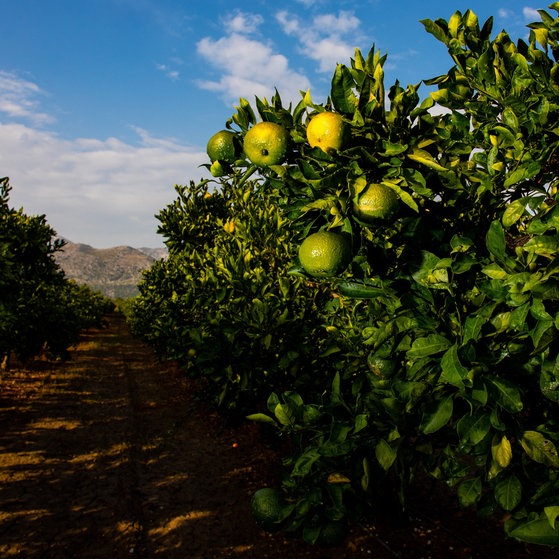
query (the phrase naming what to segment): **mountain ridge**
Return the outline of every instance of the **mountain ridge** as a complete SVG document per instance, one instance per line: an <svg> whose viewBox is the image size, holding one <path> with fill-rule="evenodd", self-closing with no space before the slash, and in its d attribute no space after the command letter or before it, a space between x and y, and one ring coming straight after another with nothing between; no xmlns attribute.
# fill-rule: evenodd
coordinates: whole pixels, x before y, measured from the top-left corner
<svg viewBox="0 0 559 559"><path fill-rule="evenodd" d="M167 252L165 248L154 248L144 247L136 248L124 245L99 249L83 243L77 243L64 239L64 246L54 255L57 262L68 278L72 279L78 283L87 285L92 289L98 291L113 299L134 297L138 292L137 286L141 278L143 271L147 269L157 260L166 258Z"/></svg>

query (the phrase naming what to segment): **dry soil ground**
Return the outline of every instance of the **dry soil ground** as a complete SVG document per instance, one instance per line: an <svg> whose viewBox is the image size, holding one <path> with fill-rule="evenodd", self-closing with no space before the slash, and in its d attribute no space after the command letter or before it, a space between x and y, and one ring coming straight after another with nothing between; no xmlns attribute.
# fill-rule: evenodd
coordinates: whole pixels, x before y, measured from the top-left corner
<svg viewBox="0 0 559 559"><path fill-rule="evenodd" d="M345 544L335 549L318 549L258 530L249 513L249 498L255 489L277 481L279 458L269 446L262 443L256 426L224 427L217 416L196 398L194 386L171 366L158 364L149 348L130 337L122 316L110 316L108 328L85 332L70 361L63 364L41 361L6 374L0 383L0 557L33 559L142 558L180 559L347 558L411 559L432 558L481 559L498 557L520 559L557 557L557 551L505 541L499 525L479 522L473 515L457 510L452 501L442 496L420 499L417 510L407 523L373 518L367 526L353 527Z"/></svg>

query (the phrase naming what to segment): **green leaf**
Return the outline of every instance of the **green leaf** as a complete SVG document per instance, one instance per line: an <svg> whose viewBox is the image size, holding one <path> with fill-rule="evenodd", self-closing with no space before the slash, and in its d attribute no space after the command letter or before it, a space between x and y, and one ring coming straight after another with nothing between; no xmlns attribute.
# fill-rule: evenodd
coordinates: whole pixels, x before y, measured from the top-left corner
<svg viewBox="0 0 559 559"><path fill-rule="evenodd" d="M452 416L453 408L453 400L452 396L449 396L442 400L435 402L435 405L431 409L424 412L419 429L424 434L430 434L436 432L446 425Z"/></svg>
<svg viewBox="0 0 559 559"><path fill-rule="evenodd" d="M491 448L491 453L494 461L499 467L503 469L507 467L510 463L512 459L512 447L510 442L508 438L504 435L499 439L498 434L493 437Z"/></svg>
<svg viewBox="0 0 559 559"><path fill-rule="evenodd" d="M291 475L295 477L303 477L309 474L314 463L320 458L320 454L317 448L311 447L305 450L297 459L291 472Z"/></svg>
<svg viewBox="0 0 559 559"><path fill-rule="evenodd" d="M521 444L527 455L533 460L539 463L556 468L559 468L559 456L556 448L552 441L545 438L544 435L536 431L525 431L520 441Z"/></svg>
<svg viewBox="0 0 559 559"><path fill-rule="evenodd" d="M466 480L461 483L460 484L457 489L457 494L461 507L468 507L473 505L479 501L482 491L482 483L480 477Z"/></svg>
<svg viewBox="0 0 559 559"><path fill-rule="evenodd" d="M256 413L247 416L248 420L271 424L276 425L276 424L275 420L271 417L265 414L261 413Z"/></svg>
<svg viewBox="0 0 559 559"><path fill-rule="evenodd" d="M490 430L491 424L490 414L486 413L482 413L476 416L463 416L458 423L457 428L458 433L462 441L476 446L479 443L486 437Z"/></svg>
<svg viewBox="0 0 559 559"><path fill-rule="evenodd" d="M438 163L430 153L423 149L415 148L412 153L407 154L408 158L424 165L431 169L435 170L439 172L447 173L450 171Z"/></svg>
<svg viewBox="0 0 559 559"><path fill-rule="evenodd" d="M375 455L379 463L383 470L388 471L394 462L397 456L397 452L393 449L391 445L383 439L381 439L375 448Z"/></svg>
<svg viewBox="0 0 559 559"><path fill-rule="evenodd" d="M431 273L437 268L441 260L438 256L433 253L426 250L421 250L421 263L417 269L413 271L412 276L417 282L425 284L428 283L428 278Z"/></svg>
<svg viewBox="0 0 559 559"><path fill-rule="evenodd" d="M348 115L353 115L358 105L358 101L354 91L355 83L349 70L345 65L338 64L333 75L331 86L331 96L334 107L340 113Z"/></svg>
<svg viewBox="0 0 559 559"><path fill-rule="evenodd" d="M541 514L540 518L533 519L516 526L508 531L509 536L524 542L542 545L555 546L559 546L559 526L552 527L547 517Z"/></svg>
<svg viewBox="0 0 559 559"><path fill-rule="evenodd" d="M452 385L462 389L464 388L464 381L467 377L468 373L468 369L461 364L458 354L458 346L455 344L449 348L442 357L441 362L442 373L441 378L442 380L447 382Z"/></svg>
<svg viewBox="0 0 559 559"><path fill-rule="evenodd" d="M368 418L367 414L358 414L355 418L355 422L353 430L354 434L360 431L368 426Z"/></svg>
<svg viewBox="0 0 559 559"><path fill-rule="evenodd" d="M555 529L556 527L556 521L559 516L559 506L548 506L544 508L544 512L552 528Z"/></svg>
<svg viewBox="0 0 559 559"><path fill-rule="evenodd" d="M520 504L522 495L522 485L518 478L514 475L510 475L498 483L495 487L494 491L495 499L502 508L507 511L511 511L517 507Z"/></svg>
<svg viewBox="0 0 559 559"><path fill-rule="evenodd" d="M516 384L504 379L494 376L489 375L485 378L490 382L494 389L494 393L495 399L499 405L509 412L512 413L519 413L523 408L520 391Z"/></svg>
<svg viewBox="0 0 559 559"><path fill-rule="evenodd" d="M518 118L514 112L510 107L506 107L503 111L502 115L503 121L511 130L516 131L519 129L519 123Z"/></svg>
<svg viewBox="0 0 559 559"><path fill-rule="evenodd" d="M531 337L532 337L533 343L536 348L538 347L541 340L545 333L554 325L553 321L549 320L538 320L535 327L530 333Z"/></svg>
<svg viewBox="0 0 559 559"><path fill-rule="evenodd" d="M450 341L441 335L437 334L431 334L425 337L418 338L413 342L411 347L407 352L408 358L418 359L445 351L449 348L451 344Z"/></svg>
<svg viewBox="0 0 559 559"><path fill-rule="evenodd" d="M504 187L507 188L519 182L526 180L535 176L540 172L541 166L539 162L535 161L531 161L523 164L516 169L508 175L504 183Z"/></svg>
<svg viewBox="0 0 559 559"><path fill-rule="evenodd" d="M442 43L447 44L449 39L449 37L445 29L440 25L438 23L428 19L419 20L424 26L427 32L431 34Z"/></svg>
<svg viewBox="0 0 559 559"><path fill-rule="evenodd" d="M547 361L542 368L540 376L540 388L545 397L554 402L559 404L559 357L557 357L554 364L549 367Z"/></svg>
<svg viewBox="0 0 559 559"><path fill-rule="evenodd" d="M504 231L502 225L497 221L493 221L491 224L486 237L486 244L489 251L499 260L504 260L506 256L506 245Z"/></svg>
<svg viewBox="0 0 559 559"><path fill-rule="evenodd" d="M334 404L341 403L342 401L341 392L340 375L337 371L332 382L331 389L330 401Z"/></svg>
<svg viewBox="0 0 559 559"><path fill-rule="evenodd" d="M505 228L509 228L524 215L527 202L526 198L513 201L505 210L502 219L502 223Z"/></svg>
<svg viewBox="0 0 559 559"><path fill-rule="evenodd" d="M390 156L398 155L406 151L408 147L407 144L393 143L387 140L383 140L382 144L383 146L384 152L379 155Z"/></svg>
<svg viewBox="0 0 559 559"><path fill-rule="evenodd" d="M532 238L522 246L525 251L549 258L554 258L559 252L559 233L554 235L538 236Z"/></svg>
<svg viewBox="0 0 559 559"><path fill-rule="evenodd" d="M464 322L463 336L462 343L465 344L470 340L475 341L480 338L483 325L487 322L487 318L477 315L469 315Z"/></svg>
<svg viewBox="0 0 559 559"><path fill-rule="evenodd" d="M275 408L274 413L276 417L281 424L285 426L293 426L296 422L296 414L294 408L289 404L284 404L278 403Z"/></svg>

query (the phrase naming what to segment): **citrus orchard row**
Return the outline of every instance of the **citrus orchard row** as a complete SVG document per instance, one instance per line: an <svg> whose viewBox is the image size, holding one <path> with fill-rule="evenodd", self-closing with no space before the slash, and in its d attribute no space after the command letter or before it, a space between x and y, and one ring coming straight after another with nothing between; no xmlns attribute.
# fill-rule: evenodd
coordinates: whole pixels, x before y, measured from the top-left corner
<svg viewBox="0 0 559 559"><path fill-rule="evenodd" d="M95 293L86 286L81 286L65 277L54 257L55 253L62 248L64 243L56 238L56 234L47 223L45 216L30 216L19 210L10 207L9 198L11 188L8 177L0 179L0 361L2 369L9 369L12 356L24 362L46 351L55 358L67 358L68 348L78 340L79 333L85 328L100 325L104 316L114 308L114 304L100 293Z"/></svg>
<svg viewBox="0 0 559 559"><path fill-rule="evenodd" d="M388 509L391 501L406 508L409 485L427 475L452 488L462 506L475 506L480 516L503 523L507 535L531 543L559 546L559 428L556 420L559 401L559 208L558 203L559 19L540 9L541 21L530 25L529 40L513 42L505 31L492 36L492 18L481 25L472 11L454 13L449 20L422 21L427 31L446 45L453 64L447 73L404 88L397 82L385 91L383 67L386 59L373 47L365 58L358 49L349 65L336 65L328 100L317 105L307 91L296 106L284 107L278 93L269 101L256 98L254 108L243 98L223 129L208 141L209 169L215 179L177 188L179 199L158 215L171 257L146 273L136 305L134 328L165 355L179 360L226 411L247 416L291 441L281 487L258 492L251 503L255 516L265 529L283 529L310 542L335 543L346 531L348 521ZM423 85L431 87L423 101L418 92Z"/></svg>

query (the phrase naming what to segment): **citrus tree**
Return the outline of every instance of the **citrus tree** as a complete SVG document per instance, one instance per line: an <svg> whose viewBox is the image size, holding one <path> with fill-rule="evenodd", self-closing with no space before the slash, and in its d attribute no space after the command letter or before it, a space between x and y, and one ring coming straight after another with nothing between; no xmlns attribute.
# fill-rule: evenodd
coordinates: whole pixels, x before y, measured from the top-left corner
<svg viewBox="0 0 559 559"><path fill-rule="evenodd" d="M379 474L395 478L401 502L419 467L454 487L463 506L476 505L481 512L505 511L507 534L529 542L559 545L559 532L555 521L559 512L557 431L558 374L557 210L558 21L542 10L542 22L531 25L530 41L513 43L504 31L491 39L491 19L480 28L475 13L455 13L450 20L424 21L425 28L447 46L454 63L447 74L425 82L438 87L420 104L416 86L391 86L386 98L382 82L384 58L373 49L365 59L358 51L350 67L339 65L333 77L331 96L323 107L313 104L307 94L303 101L310 112L307 134L316 114L335 110L351 128L351 141L340 150L320 150L302 142L296 164L283 167L270 183L287 194L286 208L294 218L294 227L304 234L314 230L341 231L354 239L354 259L344 272L331 280L343 296L362 299L362 342L370 351L365 364L334 378L329 401L323 399L309 422L306 403L292 394L271 396L268 407L281 427L304 441L302 453L291 458L293 468L284 487L300 496L285 525L287 529L301 528L311 541L320 536L320 526L308 525L309 510L325 509L325 519L338 520L347 515L347 496L377 491ZM307 116L292 134L303 137Z"/></svg>
<svg viewBox="0 0 559 559"><path fill-rule="evenodd" d="M38 355L45 349L57 357L65 357L69 346L77 341L79 333L83 328L99 324L102 317L110 311L113 305L108 299L84 286L78 286L67 279L55 260L55 253L63 247L64 242L56 238L56 233L48 224L44 215L30 216L9 206L9 196L11 189L8 178L2 178L0 184L0 357L4 368L9 366L9 357L13 354L23 361Z"/></svg>
<svg viewBox="0 0 559 559"><path fill-rule="evenodd" d="M169 268L162 263L146 277L139 305L147 335L193 357L197 368L209 363L208 375L227 380L228 397L248 384L237 381L248 371L266 372L267 402L248 417L277 427L292 443L282 490L267 488L252 499L253 512L264 527L295 532L310 542L333 543L344 535L347 519L370 504L386 502L386 488L404 508L409 484L427 474L453 488L462 506L475 506L481 515L501 514L507 535L528 542L559 546L559 431L557 417L559 399L558 180L559 19L540 9L541 21L530 25L529 39L514 42L505 31L492 36L492 18L481 25L473 11L455 12L450 19L423 20L426 30L447 47L452 63L446 74L422 81L430 89L422 101L418 93L422 84L384 86L385 57L373 47L365 57L358 49L348 65L336 65L329 98L317 104L306 91L297 106L284 107L277 92L270 101L256 98L254 109L244 98L226 125L228 148L208 149L210 173L220 178L219 194L206 195L206 183L179 191L181 199L160 216L171 252ZM264 354L267 366L246 367ZM559 13L559 2L549 7Z"/></svg>
<svg viewBox="0 0 559 559"><path fill-rule="evenodd" d="M330 289L308 284L304 278L289 274L293 243L290 222L283 216L273 195L260 188L261 182L249 179L247 174L255 171L248 164L222 183L215 181L176 187L178 199L158 214L161 234L165 235L170 257L156 263L144 273L129 318L132 333L153 345L159 356L178 361L191 376L201 380L208 395L224 412L241 417L258 404L266 401L270 385L285 390L296 386L304 392L322 385L326 377L324 371L333 345L328 329L340 308Z"/></svg>

